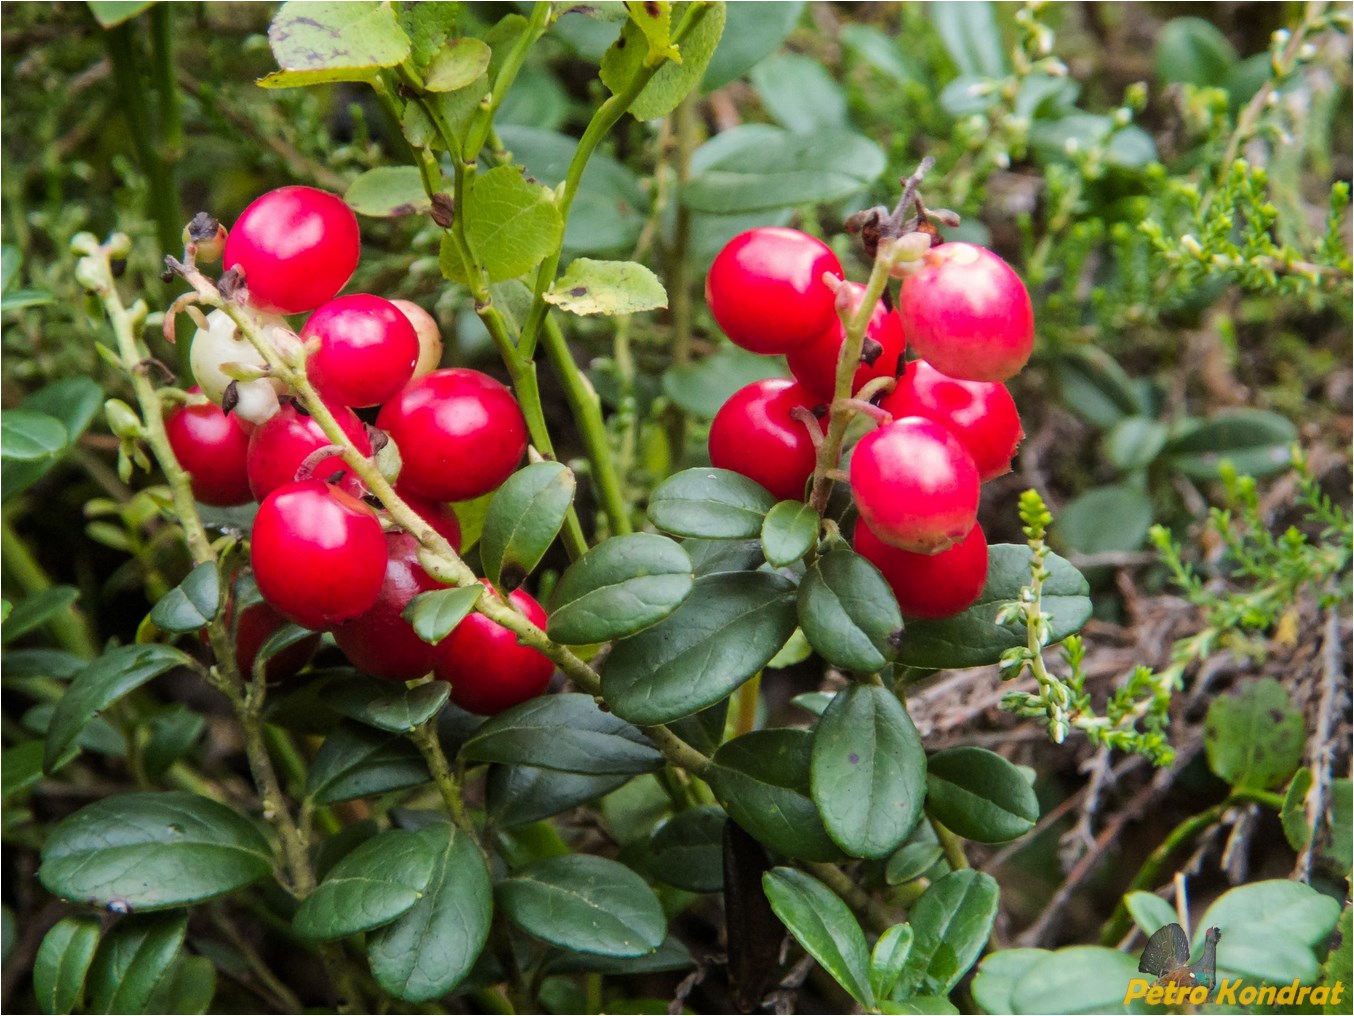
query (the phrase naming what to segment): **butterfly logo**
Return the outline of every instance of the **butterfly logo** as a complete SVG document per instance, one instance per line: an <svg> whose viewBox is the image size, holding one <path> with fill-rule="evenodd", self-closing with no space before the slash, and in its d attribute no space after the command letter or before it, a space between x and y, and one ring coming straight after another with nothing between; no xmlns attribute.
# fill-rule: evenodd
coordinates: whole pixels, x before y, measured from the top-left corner
<svg viewBox="0 0 1354 1016"><path fill-rule="evenodd" d="M1180 924L1171 923L1162 927L1151 936L1141 956L1138 969L1157 978L1155 985L1160 986L1174 985L1184 987L1203 986L1211 990L1216 985L1216 947L1222 933L1214 926L1206 930L1203 952L1198 962L1189 964L1190 948L1188 939Z"/></svg>

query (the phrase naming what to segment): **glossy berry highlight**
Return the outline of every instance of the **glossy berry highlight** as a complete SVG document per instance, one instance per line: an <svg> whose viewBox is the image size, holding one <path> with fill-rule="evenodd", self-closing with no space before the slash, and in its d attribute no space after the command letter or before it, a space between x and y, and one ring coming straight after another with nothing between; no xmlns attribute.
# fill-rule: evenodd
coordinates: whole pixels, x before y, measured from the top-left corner
<svg viewBox="0 0 1354 1016"><path fill-rule="evenodd" d="M249 482L246 463L250 438L241 422L211 403L181 405L166 415L164 422L166 434L175 457L190 477L194 498L204 504L224 507L246 504L254 499Z"/></svg>
<svg viewBox="0 0 1354 1016"><path fill-rule="evenodd" d="M307 361L307 375L323 397L341 405L356 408L378 405L396 394L412 377L420 353L419 337L409 318L392 302L371 294L355 294L337 298L322 305L308 319L301 332L302 340L313 340L319 344Z"/></svg>
<svg viewBox="0 0 1354 1016"><path fill-rule="evenodd" d="M793 415L796 409L809 410L816 401L803 387L788 379L775 378L754 382L737 391L720 409L712 422L709 437L709 451L712 465L740 473L765 487L779 500L799 500L803 498L806 484L815 467L816 454L807 424Z"/></svg>

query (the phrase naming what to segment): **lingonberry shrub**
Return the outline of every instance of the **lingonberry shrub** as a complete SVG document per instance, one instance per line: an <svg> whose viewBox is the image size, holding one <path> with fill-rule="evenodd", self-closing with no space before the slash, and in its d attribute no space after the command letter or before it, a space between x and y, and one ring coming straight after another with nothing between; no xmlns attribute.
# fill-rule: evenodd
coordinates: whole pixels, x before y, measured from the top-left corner
<svg viewBox="0 0 1354 1016"><path fill-rule="evenodd" d="M781 500L796 500L803 497L805 485L814 469L815 451L808 426L795 412L808 413L815 400L803 387L787 379L769 379L750 384L739 390L720 409L710 426L709 451L712 465L738 472L756 481Z"/></svg>

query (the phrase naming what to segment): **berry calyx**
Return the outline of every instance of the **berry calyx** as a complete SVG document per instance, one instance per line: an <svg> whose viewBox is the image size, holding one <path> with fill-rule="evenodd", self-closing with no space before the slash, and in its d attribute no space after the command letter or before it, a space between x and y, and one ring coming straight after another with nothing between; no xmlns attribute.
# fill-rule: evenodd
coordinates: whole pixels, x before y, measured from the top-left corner
<svg viewBox="0 0 1354 1016"><path fill-rule="evenodd" d="M837 366L846 335L844 323L838 317L815 341L787 353L787 363L796 380L819 402L829 402L834 398ZM852 394L875 378L897 376L906 343L901 321L880 301L876 306L866 327L862 360L854 375ZM865 285L847 281L844 285L851 292L853 300L857 305L865 290Z"/></svg>
<svg viewBox="0 0 1354 1016"><path fill-rule="evenodd" d="M1019 372L1031 356L1034 339L1033 311L1028 292L1016 272L996 254L970 243L943 243L925 252L923 267L903 280L897 309L906 335L917 355L948 376L962 380L1003 381Z"/></svg>
<svg viewBox="0 0 1354 1016"><path fill-rule="evenodd" d="M237 506L253 501L246 465L250 436L236 417L228 415L211 402L179 406L165 416L164 425L170 445L178 462L189 474L194 496L200 503L216 506ZM201 390L195 387L189 390L195 393Z"/></svg>
<svg viewBox="0 0 1354 1016"><path fill-rule="evenodd" d="M464 710L483 715L492 715L544 693L554 672L553 662L535 649L519 644L514 633L476 611L463 619L437 647L434 669L435 676L451 684L451 700ZM508 600L537 627L545 628L547 613L532 596L519 588L510 594ZM488 580L481 580L490 589L483 595L494 596Z"/></svg>
<svg viewBox="0 0 1354 1016"><path fill-rule="evenodd" d="M263 311L282 314L306 313L333 298L347 282L359 262L360 234L355 214L337 195L310 187L286 186L263 194L245 209L227 236L223 268L243 271L251 305Z"/></svg>
<svg viewBox="0 0 1354 1016"><path fill-rule="evenodd" d="M798 230L778 227L762 227L743 232L729 241L712 262L706 281L706 300L719 326L734 343L757 354L782 354L813 341L830 326L836 314L833 290L822 280L825 273L843 278L842 266L834 253L820 241Z"/></svg>
<svg viewBox="0 0 1354 1016"><path fill-rule="evenodd" d="M932 554L916 553L892 547L880 540L867 525L857 523L853 537L854 549L878 568L895 594L900 609L904 617L925 620L939 620L961 613L977 601L985 585L988 569L988 545L981 525L975 524L969 534L947 550Z"/></svg>
<svg viewBox="0 0 1354 1016"><path fill-rule="evenodd" d="M337 298L322 305L308 319L301 332L302 340L316 339L319 345L306 362L307 372L312 382L324 397L341 405L357 408L378 405L397 393L411 379L419 354L419 339L414 327L407 316L390 301L370 294L355 294Z"/></svg>
<svg viewBox="0 0 1354 1016"><path fill-rule="evenodd" d="M815 467L816 453L808 427L793 415L794 409L809 410L817 401L802 386L788 379L776 378L752 383L735 392L720 409L712 422L709 437L709 453L713 466L738 472L762 485L779 500L802 500L807 482Z"/></svg>
<svg viewBox="0 0 1354 1016"><path fill-rule="evenodd" d="M946 550L967 535L976 523L980 478L971 456L954 435L938 423L919 417L904 417L865 435L856 446L850 462L850 483L861 518L884 543L900 549L929 554Z"/></svg>
<svg viewBox="0 0 1354 1016"><path fill-rule="evenodd" d="M966 381L949 377L923 360L908 364L893 391L880 402L881 407L895 417L921 416L942 424L956 436L973 457L983 483L1009 471L1017 448L1024 435L1016 405L1005 385L998 382Z"/></svg>

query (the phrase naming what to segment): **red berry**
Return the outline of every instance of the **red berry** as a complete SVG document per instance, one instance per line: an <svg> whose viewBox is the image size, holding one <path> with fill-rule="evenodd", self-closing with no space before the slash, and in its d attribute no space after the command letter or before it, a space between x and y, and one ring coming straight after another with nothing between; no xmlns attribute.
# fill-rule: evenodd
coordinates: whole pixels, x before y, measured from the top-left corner
<svg viewBox="0 0 1354 1016"><path fill-rule="evenodd" d="M322 480L314 479L282 485L265 498L256 516L251 537L251 562L260 593L280 614L304 627L321 630L362 615L374 605L383 583L386 563L385 539L374 509Z"/></svg>
<svg viewBox="0 0 1354 1016"><path fill-rule="evenodd" d="M791 415L795 408L810 408L818 401L799 385L788 379L775 378L752 383L735 392L720 409L712 422L709 437L710 459L714 466L735 471L759 483L780 500L802 500L806 483L814 470L816 455L807 424Z"/></svg>
<svg viewBox="0 0 1354 1016"><path fill-rule="evenodd" d="M433 668L435 647L421 639L401 614L415 595L443 587L428 575L418 562L419 541L404 531L386 533L387 557L384 580L374 605L358 617L335 627L332 631L338 646L355 666L377 677L392 681L408 681L427 675Z"/></svg>
<svg viewBox="0 0 1354 1016"><path fill-rule="evenodd" d="M905 417L865 435L856 446L850 462L850 484L862 520L888 545L919 553L935 553L945 550L966 536L975 525L979 496L978 472L971 456L950 432L938 423L919 417Z"/></svg>
<svg viewBox="0 0 1354 1016"><path fill-rule="evenodd" d="M1006 386L998 382L963 381L948 377L923 360L908 364L895 389L881 401L881 407L895 417L921 416L942 424L956 436L973 457L983 483L1007 472L1019 443L1024 436L1016 406Z"/></svg>
<svg viewBox="0 0 1354 1016"><path fill-rule="evenodd" d="M892 589L904 616L924 620L938 620L959 614L976 602L984 587L988 570L988 545L980 525L975 524L969 534L949 549L935 554L921 554L898 549L883 543L868 526L859 523L855 528L853 542L855 550L878 568Z"/></svg>
<svg viewBox="0 0 1354 1016"><path fill-rule="evenodd" d="M228 234L223 263L225 269L239 268L244 274L251 304L263 311L286 314L308 312L336 295L352 275L360 256L360 235L356 217L340 197L325 191L303 186L287 186L263 194L246 208Z"/></svg>
<svg viewBox="0 0 1354 1016"><path fill-rule="evenodd" d="M216 506L243 505L253 500L245 465L250 438L237 418L227 415L214 404L197 404L177 407L165 417L164 425L170 445L181 466L189 473L194 497L204 504ZM201 390L195 387L189 390L196 393Z"/></svg>
<svg viewBox="0 0 1354 1016"><path fill-rule="evenodd" d="M999 256L981 247L959 242L938 245L924 254L925 266L902 283L898 310L905 332L917 355L948 376L964 380L1003 381L1019 372L1031 356L1034 339L1033 311L1028 292L1018 275Z"/></svg>
<svg viewBox="0 0 1354 1016"><path fill-rule="evenodd" d="M548 686L554 670L554 662L536 650L519 644L514 633L476 612L468 615L437 647L434 676L451 684L451 700L464 710L483 715L493 715L542 694ZM545 628L548 616L538 602L520 588L509 595L510 602L538 627Z"/></svg>
<svg viewBox="0 0 1354 1016"><path fill-rule="evenodd" d="M404 492L397 483L396 492L415 513L437 532L444 537L453 549L459 553L461 545L461 531L459 519L451 505L445 502L434 501Z"/></svg>
<svg viewBox="0 0 1354 1016"><path fill-rule="evenodd" d="M236 660L240 673L247 679L252 678L253 665L259 651L267 640L288 621L266 602L259 601L241 611L236 632ZM320 645L321 637L318 632L291 645L270 657L265 668L265 680L274 683L290 679L303 669Z"/></svg>
<svg viewBox="0 0 1354 1016"><path fill-rule="evenodd" d="M300 411L295 403L289 401L275 414L255 429L250 438L247 465L250 485L256 499L261 500L278 487L296 480L297 471L311 454L332 443L314 419ZM359 482L342 458L336 454L321 460L312 470L312 477L327 480L342 471L345 475L340 485L351 494L358 495L361 489ZM329 408L345 432L364 455L372 453L364 425L352 411L344 407L330 404Z"/></svg>
<svg viewBox="0 0 1354 1016"><path fill-rule="evenodd" d="M382 408L376 424L396 442L403 462L399 482L402 490L437 501L461 501L481 496L499 487L516 468L527 446L527 431L522 413L510 390L494 379L473 369L453 368L435 371L412 381Z"/></svg>
<svg viewBox="0 0 1354 1016"><path fill-rule="evenodd" d="M787 361L794 378L819 401L828 402L834 398L837 365L845 338L845 327L837 317L816 340L787 354ZM855 373L852 389L853 394L870 381L882 377L896 377L906 342L901 324L897 317L880 300L871 316L866 329L865 353L874 353L874 358L867 363L864 358ZM852 282L845 282L857 303L865 291L865 286Z"/></svg>
<svg viewBox="0 0 1354 1016"><path fill-rule="evenodd" d="M369 294L355 294L337 298L324 304L311 315L301 332L302 340L318 338L320 344L307 360L307 372L312 382L325 398L345 406L360 407L378 405L396 394L411 378L420 353L419 338L409 318L390 301Z"/></svg>
<svg viewBox="0 0 1354 1016"><path fill-rule="evenodd" d="M797 230L777 227L760 227L735 236L714 259L706 279L706 300L716 321L734 343L758 354L782 354L813 341L830 326L836 314L833 292L823 280L824 273L844 277L839 260L824 243Z"/></svg>

